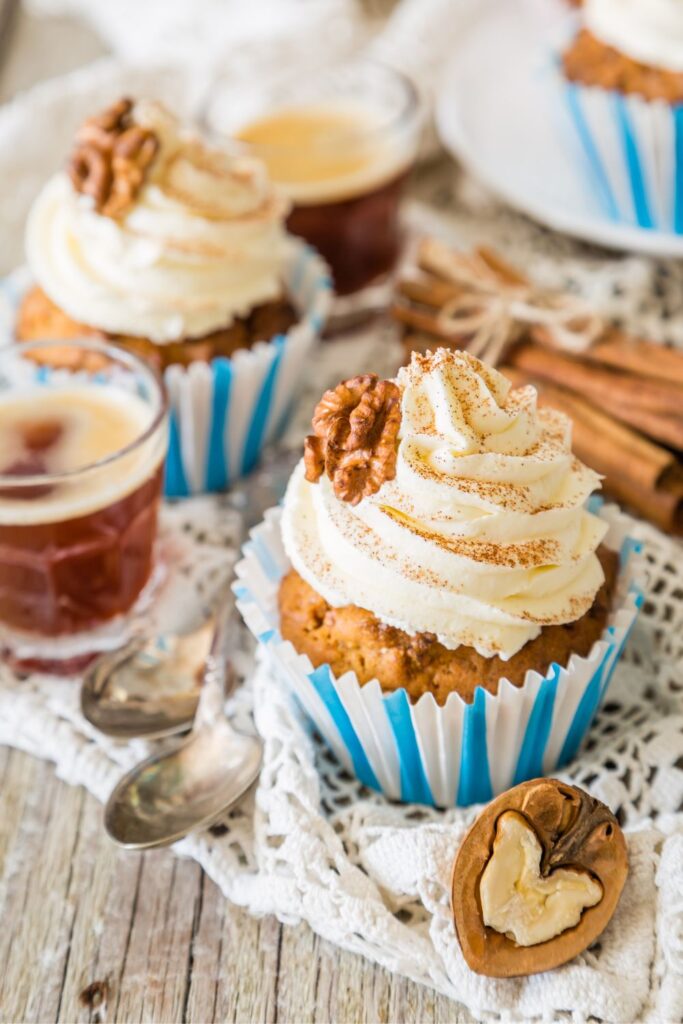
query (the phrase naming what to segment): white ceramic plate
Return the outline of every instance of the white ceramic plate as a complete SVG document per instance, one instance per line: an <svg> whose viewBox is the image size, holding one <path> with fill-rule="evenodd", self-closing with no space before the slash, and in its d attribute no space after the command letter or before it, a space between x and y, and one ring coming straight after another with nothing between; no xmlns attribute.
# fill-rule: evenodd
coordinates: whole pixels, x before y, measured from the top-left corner
<svg viewBox="0 0 683 1024"><path fill-rule="evenodd" d="M571 33L571 21L576 18L563 0L480 0L481 12L461 38L438 91L436 111L437 126L444 145L495 194L514 207L555 230L608 247L667 257L683 257L683 236L617 224L605 218L581 168L582 157L564 103L551 73L552 50Z"/></svg>

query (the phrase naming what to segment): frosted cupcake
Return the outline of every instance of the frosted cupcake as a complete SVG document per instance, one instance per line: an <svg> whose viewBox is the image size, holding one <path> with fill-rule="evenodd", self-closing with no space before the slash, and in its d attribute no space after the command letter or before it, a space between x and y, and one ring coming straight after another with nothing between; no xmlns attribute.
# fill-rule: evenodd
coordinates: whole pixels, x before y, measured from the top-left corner
<svg viewBox="0 0 683 1024"><path fill-rule="evenodd" d="M582 13L583 26L562 56L561 62L570 110L592 182L606 214L613 220L665 231L683 232L683 191L680 162L683 145L683 10L682 0L585 0Z"/></svg>
<svg viewBox="0 0 683 1024"><path fill-rule="evenodd" d="M275 656L305 707L337 751L343 744L356 772L391 795L437 803L470 802L555 766L573 755L599 704L618 653L633 620L637 602L618 566L622 539L608 521L585 507L600 478L572 455L570 422L559 412L537 408L534 388L512 389L505 377L466 353L444 350L417 356L390 382L369 375L353 379L326 393L317 409L303 460L291 478L281 518L282 543L278 542L275 515L268 520L241 567L243 591L238 593L248 622ZM252 576L265 546L270 556L268 600ZM250 599L273 614L255 615Z"/></svg>
<svg viewBox="0 0 683 1024"><path fill-rule="evenodd" d="M87 122L79 129L67 169L51 177L31 208L26 233L27 258L35 283L25 296L18 313L16 333L21 340L96 335L136 352L162 370L176 371L167 382L175 407L178 442L173 458L178 470L178 493L224 485L251 465L265 440L282 427L282 418L292 402L300 367L323 320L329 283L324 265L284 231L287 203L271 184L264 165L224 147L209 146L157 103L122 100ZM204 372L193 366L194 395L183 384L179 369L199 363L208 367ZM228 410L226 402L240 395L242 407ZM207 405L220 420L207 422ZM198 401L200 418L189 414ZM262 426L251 429L257 412ZM274 346L269 354L263 351L264 342Z"/></svg>

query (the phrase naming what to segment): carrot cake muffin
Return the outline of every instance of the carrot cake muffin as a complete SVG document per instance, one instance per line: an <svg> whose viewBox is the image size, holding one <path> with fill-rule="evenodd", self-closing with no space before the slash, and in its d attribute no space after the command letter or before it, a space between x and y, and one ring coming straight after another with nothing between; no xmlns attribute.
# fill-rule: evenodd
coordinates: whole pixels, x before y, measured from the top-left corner
<svg viewBox="0 0 683 1024"><path fill-rule="evenodd" d="M679 0L586 0L584 7L584 25L563 56L564 73L570 81L627 94L636 94L649 101L661 100L672 105L683 103L683 6Z"/></svg>
<svg viewBox="0 0 683 1024"><path fill-rule="evenodd" d="M53 176L35 201L29 217L26 236L27 258L36 283L21 305L16 332L21 340L97 335L143 355L160 368L223 356L286 331L298 318L283 288L282 273L285 255L287 203L271 186L265 167L259 161L205 142L186 129L160 104L122 99L79 128L67 169Z"/></svg>
<svg viewBox="0 0 683 1024"><path fill-rule="evenodd" d="M647 229L683 234L683 120L680 113L683 102L683 5L680 0L586 0L579 15L582 27L553 70L560 86L556 91L573 126L574 144L566 153L569 160L574 152L580 155L586 202L610 221Z"/></svg>
<svg viewBox="0 0 683 1024"><path fill-rule="evenodd" d="M504 376L465 352L441 349L416 355L394 381L381 381L371 374L351 379L325 394L316 409L304 456L288 485L282 521L284 546L293 568L280 584L280 634L317 666L328 662L337 676L352 669L362 683L376 677L386 692L403 686L414 700L430 691L441 704L454 691L470 702L478 685L496 694L501 677L521 686L529 668L544 673L553 661L565 666L572 654L586 655L603 632L611 607L618 557L600 546L608 526L584 506L601 479L571 454L571 422L558 411L537 408L535 388L513 389Z"/></svg>

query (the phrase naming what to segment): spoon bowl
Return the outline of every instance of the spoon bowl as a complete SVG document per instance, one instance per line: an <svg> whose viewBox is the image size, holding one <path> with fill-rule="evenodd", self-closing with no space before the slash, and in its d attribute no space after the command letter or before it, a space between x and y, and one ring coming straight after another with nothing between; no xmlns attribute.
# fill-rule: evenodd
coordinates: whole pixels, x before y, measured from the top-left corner
<svg viewBox="0 0 683 1024"><path fill-rule="evenodd" d="M124 648L100 657L85 674L81 691L81 709L86 720L101 732L116 739L159 738L172 735L190 728L197 709L205 667L215 639L216 621L213 617L206 620L197 628L185 634L164 634L148 639L138 638Z"/></svg>
<svg viewBox="0 0 683 1024"><path fill-rule="evenodd" d="M123 777L112 792L106 806L104 820L106 831L117 844L128 849L144 849L174 843L195 829L206 827L242 798L258 776L262 761L263 746L259 739L236 732L223 718L214 724L198 727L185 742L169 752L148 758Z"/></svg>

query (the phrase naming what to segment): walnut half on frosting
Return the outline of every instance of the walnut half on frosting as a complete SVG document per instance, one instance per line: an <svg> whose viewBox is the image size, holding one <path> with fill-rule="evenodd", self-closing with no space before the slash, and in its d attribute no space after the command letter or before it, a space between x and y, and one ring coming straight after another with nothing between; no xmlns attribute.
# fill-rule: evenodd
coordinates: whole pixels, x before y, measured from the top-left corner
<svg viewBox="0 0 683 1024"><path fill-rule="evenodd" d="M384 482L393 479L396 473L397 441L401 418L401 395L399 387L391 381L381 380L373 373L354 377L325 392L316 408L313 419L314 434L306 437L304 449L305 476L309 482L317 482L324 473L330 478L336 497L355 506L364 498L377 492Z"/></svg>
<svg viewBox="0 0 683 1024"><path fill-rule="evenodd" d="M143 184L147 172L159 149L159 140L150 129L135 123L133 115L134 105L132 99L122 98L99 114L86 120L76 134L75 145L68 164L68 172L75 190L91 197L98 213L114 218L119 216L129 208Z"/></svg>

